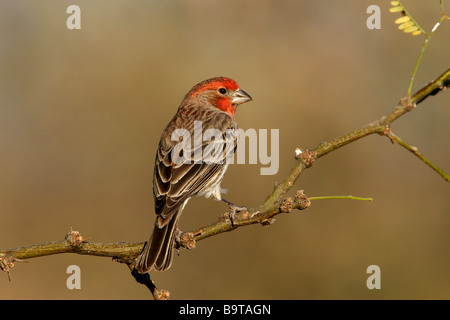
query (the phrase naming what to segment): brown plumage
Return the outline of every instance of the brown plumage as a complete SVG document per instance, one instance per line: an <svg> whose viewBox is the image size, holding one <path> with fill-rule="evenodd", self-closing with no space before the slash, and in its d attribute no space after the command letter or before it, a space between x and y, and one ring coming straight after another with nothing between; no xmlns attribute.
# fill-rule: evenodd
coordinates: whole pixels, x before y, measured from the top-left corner
<svg viewBox="0 0 450 320"><path fill-rule="evenodd" d="M235 81L224 77L216 77L204 81L194 86L186 95L176 113L163 132L159 144L155 161L153 185L156 219L153 233L136 262L136 269L143 274L153 268L160 271L168 269L172 263L174 242L178 232L178 221L183 208L191 197L196 196L210 197L212 194L217 200L221 200L221 193L220 184L227 169L229 160L233 155L238 141L237 130L238 126L234 118L234 114L238 105L253 99L241 89ZM200 137L209 129L217 137L220 133L221 139L204 139ZM179 139L174 139L173 135L181 132L190 136L183 136ZM205 157L210 154L213 158Z"/></svg>

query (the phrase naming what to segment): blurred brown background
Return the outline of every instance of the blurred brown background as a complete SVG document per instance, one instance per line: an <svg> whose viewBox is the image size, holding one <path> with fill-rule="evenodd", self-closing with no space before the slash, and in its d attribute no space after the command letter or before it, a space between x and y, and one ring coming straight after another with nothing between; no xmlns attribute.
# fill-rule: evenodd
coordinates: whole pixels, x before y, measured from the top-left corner
<svg viewBox="0 0 450 320"><path fill-rule="evenodd" d="M218 74L234 78L255 100L238 109L237 119L241 128L280 129L280 170L276 176L260 176L260 165L232 165L221 185L229 190L227 199L252 208L263 201L276 181L281 181L293 165L294 147L313 148L320 142L351 131L388 113L406 93L409 79L425 38L406 35L397 30L394 21L400 15L389 13L387 1L199 1L0 1L0 249L60 240L71 227L96 242L146 241L153 225L152 173L155 150L162 130L173 115L185 93L198 82ZM152 275L158 286L170 290L175 299L450 299L450 210L449 184L406 150L379 136L370 136L322 158L303 174L290 194L301 188L310 196L350 194L375 198L373 202L338 200L315 201L309 210L280 216L271 227L251 226L199 242L195 250L182 250L170 270ZM151 299L147 289L136 283L125 266L105 258L67 254L31 259L12 268L10 283L6 274L0 273L0 299ZM433 162L449 172L450 93L443 91L394 123L393 131L424 153ZM447 20L432 38L419 69L414 86L415 91L450 67L450 24ZM198 198L191 201L183 213L180 226L185 231L211 222L228 209L222 203ZM403 1L425 30L430 30L441 15L438 1ZM366 8L377 3L382 9L381 31L366 29ZM81 30L66 29L66 8L73 3L81 7ZM81 267L81 290L66 289L66 268L73 263ZM373 264L381 267L381 290L366 289L366 268Z"/></svg>

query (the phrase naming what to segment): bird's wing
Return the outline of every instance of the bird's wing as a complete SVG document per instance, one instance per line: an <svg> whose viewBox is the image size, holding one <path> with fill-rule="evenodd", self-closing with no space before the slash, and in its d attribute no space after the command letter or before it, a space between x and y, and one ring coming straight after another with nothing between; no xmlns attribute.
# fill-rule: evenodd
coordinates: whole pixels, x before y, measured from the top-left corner
<svg viewBox="0 0 450 320"><path fill-rule="evenodd" d="M171 137L175 129L185 129L189 132L193 132L194 121L188 121L180 122L177 116L171 121L162 136L156 156L154 172L153 187L155 202L155 213L159 216L158 223L160 227L164 226L171 218L175 209L191 197L206 189L216 186L221 180L223 171L236 150L238 137L237 125L233 118L223 112L212 112L202 115L202 130L196 130L197 136L189 140L185 137L180 141L172 141ZM214 129L219 131L212 130L208 132L216 136L220 135L222 139L208 139L201 133L206 133L208 129ZM186 154L185 150L191 150L190 154ZM200 141L200 135L206 139Z"/></svg>

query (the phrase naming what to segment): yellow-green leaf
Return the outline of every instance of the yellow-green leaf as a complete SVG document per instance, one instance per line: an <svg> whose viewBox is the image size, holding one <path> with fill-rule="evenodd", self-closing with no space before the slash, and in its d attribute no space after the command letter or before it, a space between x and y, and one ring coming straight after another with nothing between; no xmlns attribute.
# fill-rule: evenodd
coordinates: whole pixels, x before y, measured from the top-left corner
<svg viewBox="0 0 450 320"><path fill-rule="evenodd" d="M409 16L402 16L404 17L399 18L396 20L395 21L396 24L399 24L410 21L411 20Z"/></svg>
<svg viewBox="0 0 450 320"><path fill-rule="evenodd" d="M399 6L395 7L393 7L388 10L392 13L399 12L403 11L403 7Z"/></svg>
<svg viewBox="0 0 450 320"><path fill-rule="evenodd" d="M406 22L402 24L397 28L401 30L405 29L414 25L414 22L410 21L408 22Z"/></svg>
<svg viewBox="0 0 450 320"><path fill-rule="evenodd" d="M418 27L414 25L415 26L412 26L403 30L403 32L408 33L410 33L418 30L419 29Z"/></svg>

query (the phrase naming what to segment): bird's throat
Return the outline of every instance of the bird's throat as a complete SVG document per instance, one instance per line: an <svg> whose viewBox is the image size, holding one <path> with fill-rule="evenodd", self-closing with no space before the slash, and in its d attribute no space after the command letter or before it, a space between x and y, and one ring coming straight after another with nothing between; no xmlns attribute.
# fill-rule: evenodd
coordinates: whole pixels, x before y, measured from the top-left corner
<svg viewBox="0 0 450 320"><path fill-rule="evenodd" d="M232 105L230 99L228 98L223 98L225 99L221 99L217 100L217 108L227 113L234 118L234 114L236 110L237 105Z"/></svg>

